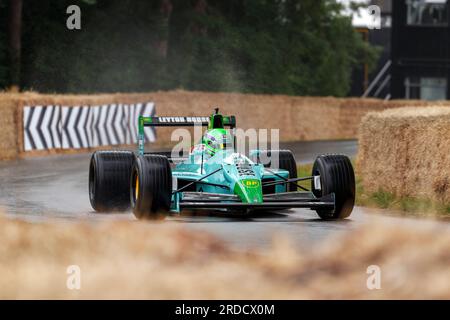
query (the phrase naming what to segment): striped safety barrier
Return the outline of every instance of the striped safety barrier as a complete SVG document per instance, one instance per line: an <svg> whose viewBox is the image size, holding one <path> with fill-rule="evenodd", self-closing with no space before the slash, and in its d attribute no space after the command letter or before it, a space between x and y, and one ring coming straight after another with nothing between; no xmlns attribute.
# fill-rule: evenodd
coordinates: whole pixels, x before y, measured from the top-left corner
<svg viewBox="0 0 450 320"><path fill-rule="evenodd" d="M23 113L24 143L24 151L56 149L77 149L113 145L120 145L137 143L138 126L137 122L140 115L149 116L155 116L155 107L153 102L148 103L126 104L115 104L96 106L25 106ZM154 128L146 128L146 141L153 142L157 139Z"/></svg>

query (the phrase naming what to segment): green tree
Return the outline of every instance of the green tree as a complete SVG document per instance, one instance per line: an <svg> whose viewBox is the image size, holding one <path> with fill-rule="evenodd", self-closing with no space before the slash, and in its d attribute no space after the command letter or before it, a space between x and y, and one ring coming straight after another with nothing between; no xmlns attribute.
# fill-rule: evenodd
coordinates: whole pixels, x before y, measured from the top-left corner
<svg viewBox="0 0 450 320"><path fill-rule="evenodd" d="M259 93L281 93L303 95L328 95L345 96L349 89L352 68L364 59L372 65L376 57L376 51L363 42L352 27L350 18L341 15L341 6L334 1L328 0L257 0L231 1L209 0L207 14L197 15L191 4L175 2L175 11L171 26L170 58L171 74L176 76L171 83L182 88L198 90L254 92ZM204 33L192 32L193 23Z"/></svg>
<svg viewBox="0 0 450 320"><path fill-rule="evenodd" d="M6 4L4 0L0 0L0 90L7 87L8 83L9 83L8 78L8 74L9 70L8 65L7 42L7 32L6 34L7 27L7 23Z"/></svg>
<svg viewBox="0 0 450 320"><path fill-rule="evenodd" d="M341 15L341 7L333 0L99 0L95 1L51 0L23 0L22 73L22 83L24 87L44 92L96 92L133 91L137 92L181 88L191 90L278 93L296 95L326 95L345 96L349 89L352 68L364 59L374 63L377 51L368 46L357 34L351 25L351 19ZM82 8L82 30L74 31L66 30L66 6L76 3ZM0 85L3 77L0 67ZM0 61L2 56L2 48L0 43Z"/></svg>

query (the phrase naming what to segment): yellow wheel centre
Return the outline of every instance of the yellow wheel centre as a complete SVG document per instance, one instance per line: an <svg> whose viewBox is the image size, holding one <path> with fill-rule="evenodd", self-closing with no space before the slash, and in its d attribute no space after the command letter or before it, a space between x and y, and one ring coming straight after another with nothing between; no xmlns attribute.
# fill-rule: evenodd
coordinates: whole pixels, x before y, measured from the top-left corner
<svg viewBox="0 0 450 320"><path fill-rule="evenodd" d="M139 194L139 177L137 176L136 175L135 191L135 198L137 201Z"/></svg>

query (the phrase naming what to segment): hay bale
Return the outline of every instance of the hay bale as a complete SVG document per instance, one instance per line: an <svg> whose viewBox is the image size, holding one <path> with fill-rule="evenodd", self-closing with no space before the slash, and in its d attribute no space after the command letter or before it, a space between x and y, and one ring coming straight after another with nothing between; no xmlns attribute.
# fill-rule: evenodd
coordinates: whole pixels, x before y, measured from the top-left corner
<svg viewBox="0 0 450 320"><path fill-rule="evenodd" d="M300 97L280 95L267 95L225 93L190 92L179 90L167 92L158 92L146 94L124 95L116 96L120 101L128 103L138 100L147 100L156 102L158 115L165 116L202 116L209 115L214 107L220 107L222 113L236 115L239 127L246 130L251 128L260 129L280 129L280 141L303 141L341 139L356 139L358 126L361 119L368 111L381 110L391 107L389 103L382 100L374 99L319 97ZM158 139L170 144L171 128L158 128Z"/></svg>
<svg viewBox="0 0 450 320"><path fill-rule="evenodd" d="M272 247L262 253L253 251L241 252L229 247L223 241L203 232L188 230L178 223L155 224L124 221L89 223L29 223L0 217L0 299L7 299L366 299L448 299L450 295L448 280L450 276L450 234L444 225L397 224L374 222L325 241L320 246L297 248L287 239L280 235L275 238ZM382 290L368 290L366 268L371 265L379 265L382 271ZM81 290L68 290L66 284L68 279L67 268L71 265L79 265L81 273Z"/></svg>
<svg viewBox="0 0 450 320"><path fill-rule="evenodd" d="M429 106L429 102L419 101L408 101L400 100L389 102L377 99L344 98L324 97L300 97L280 95L266 95L231 93L191 92L180 90L175 91L127 94L120 93L91 95L62 95L40 94L33 92L27 92L19 94L0 94L0 105L4 100L5 108L1 121L2 129L1 134L6 137L0 146L0 157L7 158L35 155L43 156L58 153L76 153L90 151L85 149L70 150L62 149L43 151L23 152L23 107L27 105L58 105L73 106L115 104L130 104L148 101L156 102L158 116L202 116L209 115L215 107L220 107L222 113L236 115L239 127L245 130L252 128L257 129L279 129L279 137L281 142L341 139L356 139L360 121L367 112L376 111L402 106L407 104ZM171 141L172 128L157 128L158 139L153 148L170 147L178 143ZM115 146L119 148L129 148L135 146ZM443 105L450 105L450 102L439 102Z"/></svg>
<svg viewBox="0 0 450 320"><path fill-rule="evenodd" d="M16 158L18 154L19 150L17 147L17 127L18 127L16 114L17 110L16 103L17 99L17 95L11 94L0 94L0 160L7 160Z"/></svg>
<svg viewBox="0 0 450 320"><path fill-rule="evenodd" d="M415 107L399 108L366 115L361 123L359 136L358 171L362 178L364 189L369 192L375 192L381 189L401 197L409 197L426 198L445 203L450 203L450 107L425 107Z"/></svg>

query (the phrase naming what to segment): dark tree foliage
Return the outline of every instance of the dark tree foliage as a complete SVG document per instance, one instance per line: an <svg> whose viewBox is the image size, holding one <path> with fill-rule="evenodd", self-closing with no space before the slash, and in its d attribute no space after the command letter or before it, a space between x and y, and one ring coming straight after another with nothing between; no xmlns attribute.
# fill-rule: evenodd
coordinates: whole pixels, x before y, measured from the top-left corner
<svg viewBox="0 0 450 320"><path fill-rule="evenodd" d="M8 16L6 10L6 0L0 0L0 90L9 84L8 78L9 79L8 57L7 44L7 20Z"/></svg>
<svg viewBox="0 0 450 320"><path fill-rule="evenodd" d="M183 88L190 90L251 92L258 93L279 93L295 95L329 95L344 96L348 92L352 68L364 60L372 64L376 57L376 50L367 46L352 28L350 18L340 15L340 6L333 0L83 0L23 0L22 47L22 89L30 89L42 92L66 92L83 93L106 92L137 92ZM6 0L0 0L0 87L8 86L8 74L4 27ZM80 5L82 14L82 29L71 31L66 28L66 8L72 4Z"/></svg>

